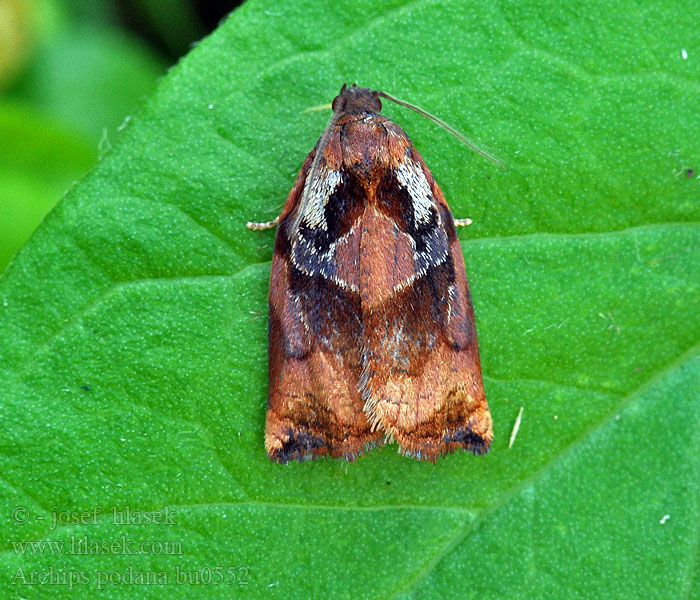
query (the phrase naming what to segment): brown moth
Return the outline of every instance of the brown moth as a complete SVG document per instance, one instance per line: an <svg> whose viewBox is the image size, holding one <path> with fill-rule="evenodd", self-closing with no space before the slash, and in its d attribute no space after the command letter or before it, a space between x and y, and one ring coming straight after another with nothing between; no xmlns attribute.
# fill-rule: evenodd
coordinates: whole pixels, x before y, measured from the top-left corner
<svg viewBox="0 0 700 600"><path fill-rule="evenodd" d="M384 93L346 85L332 103L333 115L321 138L306 159L278 219L270 223L248 225L255 230L278 225L272 263L269 298L269 395L264 448L273 461L307 460L328 455L352 460L368 449L396 439L401 454L434 462L438 456L462 449L478 454L487 453L493 437L492 423L483 388L475 322L462 253L451 212L430 171L402 128L381 114L380 96L425 113Z"/></svg>

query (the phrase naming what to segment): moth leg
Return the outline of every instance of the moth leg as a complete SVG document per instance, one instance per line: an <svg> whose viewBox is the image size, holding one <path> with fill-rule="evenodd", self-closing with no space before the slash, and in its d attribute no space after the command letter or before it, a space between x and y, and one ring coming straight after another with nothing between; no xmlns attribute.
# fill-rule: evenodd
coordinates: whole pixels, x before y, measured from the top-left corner
<svg viewBox="0 0 700 600"><path fill-rule="evenodd" d="M462 218L464 219L454 219L454 225L457 226L468 226L473 223L472 219L466 218Z"/></svg>
<svg viewBox="0 0 700 600"><path fill-rule="evenodd" d="M249 229L259 231L273 228L277 226L281 217L279 216L272 221L264 222L248 222L245 226Z"/></svg>

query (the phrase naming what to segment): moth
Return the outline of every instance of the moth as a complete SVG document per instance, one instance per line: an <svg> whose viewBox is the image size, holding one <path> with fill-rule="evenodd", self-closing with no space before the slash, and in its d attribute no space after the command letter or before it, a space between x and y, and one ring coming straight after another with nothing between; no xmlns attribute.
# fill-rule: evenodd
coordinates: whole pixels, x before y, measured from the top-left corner
<svg viewBox="0 0 700 600"><path fill-rule="evenodd" d="M381 97L407 106L441 124L476 150L492 159L435 117L388 94L354 86L344 86L332 103L333 115L325 131L304 162L278 218L268 223L248 223L253 230L277 226L269 290L269 392L264 446L271 460L284 463L328 456L352 460L373 447L395 440L402 455L435 462L437 457L461 449L480 454L487 452L493 437L491 416L484 393L474 316L461 248L452 214L436 181L403 129L381 113Z"/></svg>

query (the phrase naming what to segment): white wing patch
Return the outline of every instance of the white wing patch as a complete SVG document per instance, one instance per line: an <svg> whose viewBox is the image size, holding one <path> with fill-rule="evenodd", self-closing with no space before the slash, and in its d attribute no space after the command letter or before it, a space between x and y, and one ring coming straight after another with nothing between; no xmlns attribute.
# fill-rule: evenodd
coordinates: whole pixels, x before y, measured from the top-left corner
<svg viewBox="0 0 700 600"><path fill-rule="evenodd" d="M431 217L432 210L435 206L435 201L429 185L421 167L415 162L407 158L405 161L400 162L396 172L397 178L400 184L408 191L413 203L416 225L429 222Z"/></svg>
<svg viewBox="0 0 700 600"><path fill-rule="evenodd" d="M313 177L307 177L302 194L300 209L301 221L310 228L314 228L319 227L324 230L327 230L327 224L324 213L324 209L327 204L330 197L335 191L342 181L342 172L335 170L331 170L323 168L318 171Z"/></svg>

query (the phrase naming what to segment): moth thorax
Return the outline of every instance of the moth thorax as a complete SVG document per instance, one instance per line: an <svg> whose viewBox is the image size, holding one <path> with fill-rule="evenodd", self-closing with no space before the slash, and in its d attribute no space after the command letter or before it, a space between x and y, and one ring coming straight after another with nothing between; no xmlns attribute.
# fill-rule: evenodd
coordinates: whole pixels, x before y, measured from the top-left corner
<svg viewBox="0 0 700 600"><path fill-rule="evenodd" d="M385 169L390 163L390 155L387 143L387 132L380 122L370 119L345 123L343 131L343 161L348 170L359 176L370 176L374 171Z"/></svg>

